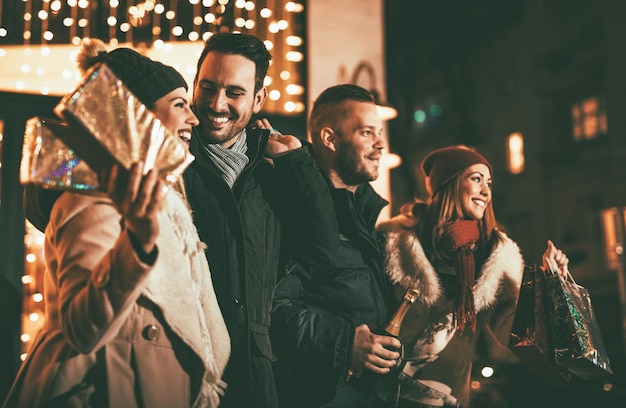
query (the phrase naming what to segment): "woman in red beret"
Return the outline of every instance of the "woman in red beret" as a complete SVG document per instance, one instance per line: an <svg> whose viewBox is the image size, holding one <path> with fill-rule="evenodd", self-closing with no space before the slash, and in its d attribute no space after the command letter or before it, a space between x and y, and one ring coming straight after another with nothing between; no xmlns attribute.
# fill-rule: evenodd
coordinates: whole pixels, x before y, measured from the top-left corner
<svg viewBox="0 0 626 408"><path fill-rule="evenodd" d="M470 377L476 342L479 334L486 334L506 351L525 264L518 245L506 235L496 221L492 204L492 166L480 153L462 146L452 146L434 150L422 161L422 169L428 178L432 194L429 203L415 201L404 206L402 214L379 225L379 231L383 234L387 257L386 270L395 286L396 295L399 300L408 288L417 288L420 295L407 314L400 331L400 339L405 346L404 362L399 373L387 375L379 384L378 396L390 406L407 407L465 407L469 405ZM548 248L543 256L544 269L552 261L565 274L568 262L567 256L548 240Z"/></svg>

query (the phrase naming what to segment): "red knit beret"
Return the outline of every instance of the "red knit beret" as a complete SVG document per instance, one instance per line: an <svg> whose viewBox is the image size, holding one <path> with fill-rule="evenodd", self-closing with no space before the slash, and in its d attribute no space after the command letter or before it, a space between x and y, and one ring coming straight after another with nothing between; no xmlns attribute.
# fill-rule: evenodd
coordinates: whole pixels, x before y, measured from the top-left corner
<svg viewBox="0 0 626 408"><path fill-rule="evenodd" d="M469 167L475 164L485 164L493 175L493 170L491 164L480 154L473 150L463 146L451 146L435 150L428 154L422 163L422 168L425 174L429 179L430 188L433 196L443 185L449 182L464 171Z"/></svg>

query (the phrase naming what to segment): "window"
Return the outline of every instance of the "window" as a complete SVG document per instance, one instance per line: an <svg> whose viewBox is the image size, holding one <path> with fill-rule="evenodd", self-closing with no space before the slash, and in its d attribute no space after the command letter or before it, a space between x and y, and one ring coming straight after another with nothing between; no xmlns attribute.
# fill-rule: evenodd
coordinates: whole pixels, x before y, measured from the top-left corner
<svg viewBox="0 0 626 408"><path fill-rule="evenodd" d="M520 174L524 171L525 165L524 146L524 142L523 133L516 132L509 135L507 141L507 164L509 172L514 175Z"/></svg>
<svg viewBox="0 0 626 408"><path fill-rule="evenodd" d="M573 139L577 142L594 139L600 136L607 134L608 130L606 110L603 98L597 97L591 97L574 104L571 108L572 125Z"/></svg>

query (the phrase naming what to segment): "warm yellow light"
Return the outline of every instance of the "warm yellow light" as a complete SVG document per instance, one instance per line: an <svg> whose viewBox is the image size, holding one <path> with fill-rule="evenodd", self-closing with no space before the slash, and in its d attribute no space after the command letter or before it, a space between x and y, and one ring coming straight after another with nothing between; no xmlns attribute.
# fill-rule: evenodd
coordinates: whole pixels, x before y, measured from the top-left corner
<svg viewBox="0 0 626 408"><path fill-rule="evenodd" d="M292 95L302 95L304 92L304 87L294 84L289 84L288 86L287 84L286 90L287 94Z"/></svg>
<svg viewBox="0 0 626 408"><path fill-rule="evenodd" d="M516 132L509 135L508 140L508 149L507 153L508 165L508 169L510 173L515 175L519 174L523 172L525 167L524 146L524 141L523 136L520 132Z"/></svg>
<svg viewBox="0 0 626 408"><path fill-rule="evenodd" d="M295 36L291 35L293 36L288 36L286 39L286 43L291 46L298 46L302 45L302 38L298 36Z"/></svg>
<svg viewBox="0 0 626 408"><path fill-rule="evenodd" d="M291 101L289 101L284 104L284 109L288 112L294 112L296 107L295 103Z"/></svg>
<svg viewBox="0 0 626 408"><path fill-rule="evenodd" d="M288 61L297 62L298 62L302 61L304 57L302 53L297 51L288 51L285 56Z"/></svg>
<svg viewBox="0 0 626 408"><path fill-rule="evenodd" d="M304 10L304 6L302 4L293 2L287 2L285 5L285 10L290 12L297 13L301 12Z"/></svg>
<svg viewBox="0 0 626 408"><path fill-rule="evenodd" d="M29 284L33 282L33 277L30 275L23 275L21 279L21 280L24 285Z"/></svg>
<svg viewBox="0 0 626 408"><path fill-rule="evenodd" d="M37 303L39 303L43 301L43 297L42 293L34 293L32 297L34 302Z"/></svg>
<svg viewBox="0 0 626 408"><path fill-rule="evenodd" d="M36 322L40 317L38 313L32 313L29 315L29 319L33 322Z"/></svg>
<svg viewBox="0 0 626 408"><path fill-rule="evenodd" d="M30 341L30 335L28 333L24 333L20 336L20 340L25 343L29 341Z"/></svg>
<svg viewBox="0 0 626 408"><path fill-rule="evenodd" d="M271 17L272 13L272 11L271 10L267 8L264 8L259 11L259 15L263 18L267 18Z"/></svg>
<svg viewBox="0 0 626 408"><path fill-rule="evenodd" d="M384 153L382 157L382 161L381 165L384 166L389 169L393 169L398 167L401 165L402 161L401 157L398 155L394 153L386 152L388 153Z"/></svg>
<svg viewBox="0 0 626 408"><path fill-rule="evenodd" d="M382 120L385 121L393 119L397 117L397 110L391 106L387 105L376 105L379 114Z"/></svg>
<svg viewBox="0 0 626 408"><path fill-rule="evenodd" d="M281 94L280 91L276 90L273 90L269 92L269 98L272 100L276 100L280 99Z"/></svg>

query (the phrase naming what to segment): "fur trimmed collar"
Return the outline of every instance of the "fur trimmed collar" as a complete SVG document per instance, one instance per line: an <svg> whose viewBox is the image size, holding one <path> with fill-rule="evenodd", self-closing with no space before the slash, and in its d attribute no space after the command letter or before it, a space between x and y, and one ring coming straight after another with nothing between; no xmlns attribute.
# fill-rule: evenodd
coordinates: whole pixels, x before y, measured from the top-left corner
<svg viewBox="0 0 626 408"><path fill-rule="evenodd" d="M393 282L406 288L417 287L420 293L420 301L427 305L433 305L442 295L442 287L438 272L428 259L414 230L416 223L416 218L399 215L378 225L376 230L384 236L385 260L385 270ZM524 262L518 245L502 232L497 232L503 239L496 246L482 267L479 276L474 285L474 296L476 311L481 311L491 306L500 295L515 299L522 279Z"/></svg>
<svg viewBox="0 0 626 408"><path fill-rule="evenodd" d="M201 241L193 224L191 213L185 201L180 194L171 189L166 198L166 207L159 216L161 230L157 240L159 256L144 289L144 294L162 310L165 319L174 332L198 355L203 362L205 370L203 385L193 407L217 407L226 385L221 378L230 354L230 339L214 290L208 263L204 254L204 245Z"/></svg>

